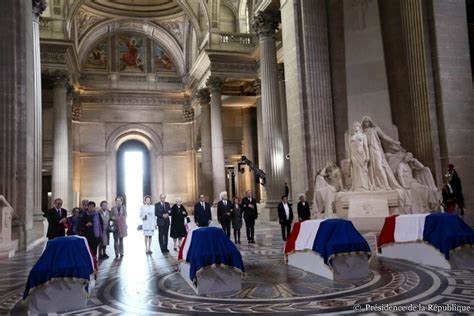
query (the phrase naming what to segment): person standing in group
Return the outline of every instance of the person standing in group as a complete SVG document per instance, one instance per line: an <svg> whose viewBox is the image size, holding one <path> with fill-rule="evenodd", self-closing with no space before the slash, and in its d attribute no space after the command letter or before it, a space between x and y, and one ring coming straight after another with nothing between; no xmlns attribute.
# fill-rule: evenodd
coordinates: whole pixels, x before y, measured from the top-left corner
<svg viewBox="0 0 474 316"><path fill-rule="evenodd" d="M87 212L82 216L81 221L81 236L84 236L87 240L90 250L94 258L97 259L97 248L101 240L102 235L102 231L103 225L102 218L99 213L95 211L96 204L92 201L88 201L88 207Z"/></svg>
<svg viewBox="0 0 474 316"><path fill-rule="evenodd" d="M188 214L185 208L182 204L182 200L179 196L176 200L176 204L174 204L170 211L171 221L171 226L170 235L173 239L174 245L174 250L177 251L181 246L182 238L186 236L186 229L185 225L187 220L189 220Z"/></svg>
<svg viewBox="0 0 474 316"><path fill-rule="evenodd" d="M85 199L84 198L81 202L82 209L81 207L79 216L81 217L87 212L88 208L88 204L89 200Z"/></svg>
<svg viewBox="0 0 474 316"><path fill-rule="evenodd" d="M211 206L208 202L207 204L204 194L201 194L199 198L199 202L194 205L194 216L196 225L200 227L204 227L209 226L212 220Z"/></svg>
<svg viewBox="0 0 474 316"><path fill-rule="evenodd" d="M140 208L140 217L142 221L142 228L145 240L146 255L152 254L151 247L152 236L153 236L156 223L155 216L155 208L153 204L152 206L151 196L147 195L144 198L144 204Z"/></svg>
<svg viewBox="0 0 474 316"><path fill-rule="evenodd" d="M54 207L46 211L43 215L47 220L48 224L47 237L50 240L59 237L65 236L65 230L66 226L65 226L67 219L67 210L62 207L63 202L61 198L56 198L54 201Z"/></svg>
<svg viewBox="0 0 474 316"><path fill-rule="evenodd" d="M252 193L250 190L246 190L246 196L242 200L242 211L246 226L246 232L248 243L255 243L254 235L255 233L255 221L258 217L258 212L257 208L256 199L252 197Z"/></svg>
<svg viewBox="0 0 474 316"><path fill-rule="evenodd" d="M293 213L291 205L288 202L287 196L283 195L281 198L281 201L278 206L278 215L281 228L282 237L283 241L286 241L290 233L291 229L291 225L293 221Z"/></svg>
<svg viewBox="0 0 474 316"><path fill-rule="evenodd" d="M166 195L161 193L160 198L160 202L155 204L155 215L157 219L158 232L158 236L160 248L163 254L169 252L168 247L168 238L170 223L169 215L170 209L170 204L166 200Z"/></svg>
<svg viewBox="0 0 474 316"><path fill-rule="evenodd" d="M217 212L218 220L227 236L230 238L230 232L232 213L233 207L232 203L228 200L228 195L226 191L220 193L220 200L217 205Z"/></svg>
<svg viewBox="0 0 474 316"><path fill-rule="evenodd" d="M101 217L102 221L102 234L100 243L99 248L99 259L105 259L109 258L109 257L106 252L106 248L109 243L109 238L110 238L108 229L110 220L110 212L108 208L108 204L107 201L101 201L100 204L100 208L99 213Z"/></svg>
<svg viewBox="0 0 474 316"><path fill-rule="evenodd" d="M297 205L297 208L298 218L300 222L302 221L309 220L311 216L311 214L309 204L306 200L306 198L305 194L300 194L299 197L299 201Z"/></svg>
<svg viewBox="0 0 474 316"><path fill-rule="evenodd" d="M234 197L233 200L232 224L232 227L234 231L234 235L235 243L237 244L241 244L240 239L240 235L242 224L242 210L239 199L238 197Z"/></svg>
<svg viewBox="0 0 474 316"><path fill-rule="evenodd" d="M81 211L79 207L74 207L72 211L72 216L68 217L66 222L67 232L66 234L69 236L74 235L79 235L80 229L80 213Z"/></svg>
<svg viewBox="0 0 474 316"><path fill-rule="evenodd" d="M113 223L114 230L113 234L114 238L114 243L115 257L124 256L124 252L123 239L128 235L127 228L126 220L127 216L126 205L124 205L124 201L122 196L117 196L115 200L116 206L113 207L111 211L111 220Z"/></svg>

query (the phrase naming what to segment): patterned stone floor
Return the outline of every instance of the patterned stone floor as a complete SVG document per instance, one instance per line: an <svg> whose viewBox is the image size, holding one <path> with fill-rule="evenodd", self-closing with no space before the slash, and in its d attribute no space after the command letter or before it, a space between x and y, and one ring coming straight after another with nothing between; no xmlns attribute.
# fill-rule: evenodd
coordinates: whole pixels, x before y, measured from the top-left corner
<svg viewBox="0 0 474 316"><path fill-rule="evenodd" d="M427 307L431 304L457 304L470 307L474 312L474 270L443 270L426 266L416 265L406 261L373 258L370 263L371 275L368 279L351 282L334 282L288 266L284 264L279 225L271 224L257 226L256 244L250 245L245 243L239 246L242 253L247 274L241 291L216 295L197 296L177 272L176 254L172 249L170 254L164 256L157 248L157 237L153 241L154 254L146 257L141 234L134 232L126 238L124 259L112 259L113 249L109 246L108 252L111 258L101 262L97 282L86 308L64 315L100 315L104 314L147 315L168 313L187 314L259 313L288 315L322 313L353 313L355 308L364 308L365 304L392 304L397 305L422 304ZM0 262L0 314L27 314L27 306L19 302L29 270L43 249L39 247L32 251Z"/></svg>

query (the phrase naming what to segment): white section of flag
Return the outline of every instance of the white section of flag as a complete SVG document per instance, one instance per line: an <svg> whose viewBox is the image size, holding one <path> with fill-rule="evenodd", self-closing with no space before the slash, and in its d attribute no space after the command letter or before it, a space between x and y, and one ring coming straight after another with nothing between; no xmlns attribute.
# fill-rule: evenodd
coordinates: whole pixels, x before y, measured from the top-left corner
<svg viewBox="0 0 474 316"><path fill-rule="evenodd" d="M394 236L395 242L410 242L419 240L423 240L423 235L426 216L430 215L428 213L424 214L414 214L400 215L396 217L395 229Z"/></svg>
<svg viewBox="0 0 474 316"><path fill-rule="evenodd" d="M320 225L325 219L320 219L316 220L308 220L301 223L300 230L297 238L295 244L295 251L307 250L306 249L312 250L315 239Z"/></svg>

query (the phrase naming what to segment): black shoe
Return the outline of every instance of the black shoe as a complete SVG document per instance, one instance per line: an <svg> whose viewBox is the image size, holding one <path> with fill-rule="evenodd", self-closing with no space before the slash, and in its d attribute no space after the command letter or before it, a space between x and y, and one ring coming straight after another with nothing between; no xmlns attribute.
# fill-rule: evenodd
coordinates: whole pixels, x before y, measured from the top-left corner
<svg viewBox="0 0 474 316"><path fill-rule="evenodd" d="M110 257L106 254L103 255L104 259L108 259Z"/></svg>
<svg viewBox="0 0 474 316"><path fill-rule="evenodd" d="M164 253L169 253L169 250L168 249L164 249L163 252Z"/></svg>
<svg viewBox="0 0 474 316"><path fill-rule="evenodd" d="M250 241L252 242L250 243L255 244L255 241L253 240Z"/></svg>
<svg viewBox="0 0 474 316"><path fill-rule="evenodd" d="M115 257L117 260L119 258L119 254L116 254Z"/></svg>

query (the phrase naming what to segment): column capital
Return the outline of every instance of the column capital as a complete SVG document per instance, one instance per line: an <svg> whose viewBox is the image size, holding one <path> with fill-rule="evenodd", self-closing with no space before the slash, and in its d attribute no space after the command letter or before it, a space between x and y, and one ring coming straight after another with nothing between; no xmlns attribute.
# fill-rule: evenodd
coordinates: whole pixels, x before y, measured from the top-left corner
<svg viewBox="0 0 474 316"><path fill-rule="evenodd" d="M278 80L280 81L284 81L285 79L284 65L283 63L279 63L278 65L277 63L278 75Z"/></svg>
<svg viewBox="0 0 474 316"><path fill-rule="evenodd" d="M65 70L56 70L52 72L47 71L41 73L42 85L43 87L47 89L51 89L58 86L62 86L68 89L70 77L69 73Z"/></svg>
<svg viewBox="0 0 474 316"><path fill-rule="evenodd" d="M279 11L267 11L269 12L258 11L254 18L253 28L257 34L261 37L269 37L274 35L276 30L277 30L281 20L280 13Z"/></svg>
<svg viewBox="0 0 474 316"><path fill-rule="evenodd" d="M261 79L256 79L253 83L253 87L256 95L259 96L261 96Z"/></svg>
<svg viewBox="0 0 474 316"><path fill-rule="evenodd" d="M210 102L210 93L208 88L201 88L203 89L199 89L196 93L194 97L198 99L201 105L209 104Z"/></svg>
<svg viewBox="0 0 474 316"><path fill-rule="evenodd" d="M32 0L32 7L33 17L37 19L38 19L43 12L46 8L47 7L46 0Z"/></svg>
<svg viewBox="0 0 474 316"><path fill-rule="evenodd" d="M211 93L221 93L224 83L222 79L218 77L209 77L206 82L206 84L209 88Z"/></svg>

